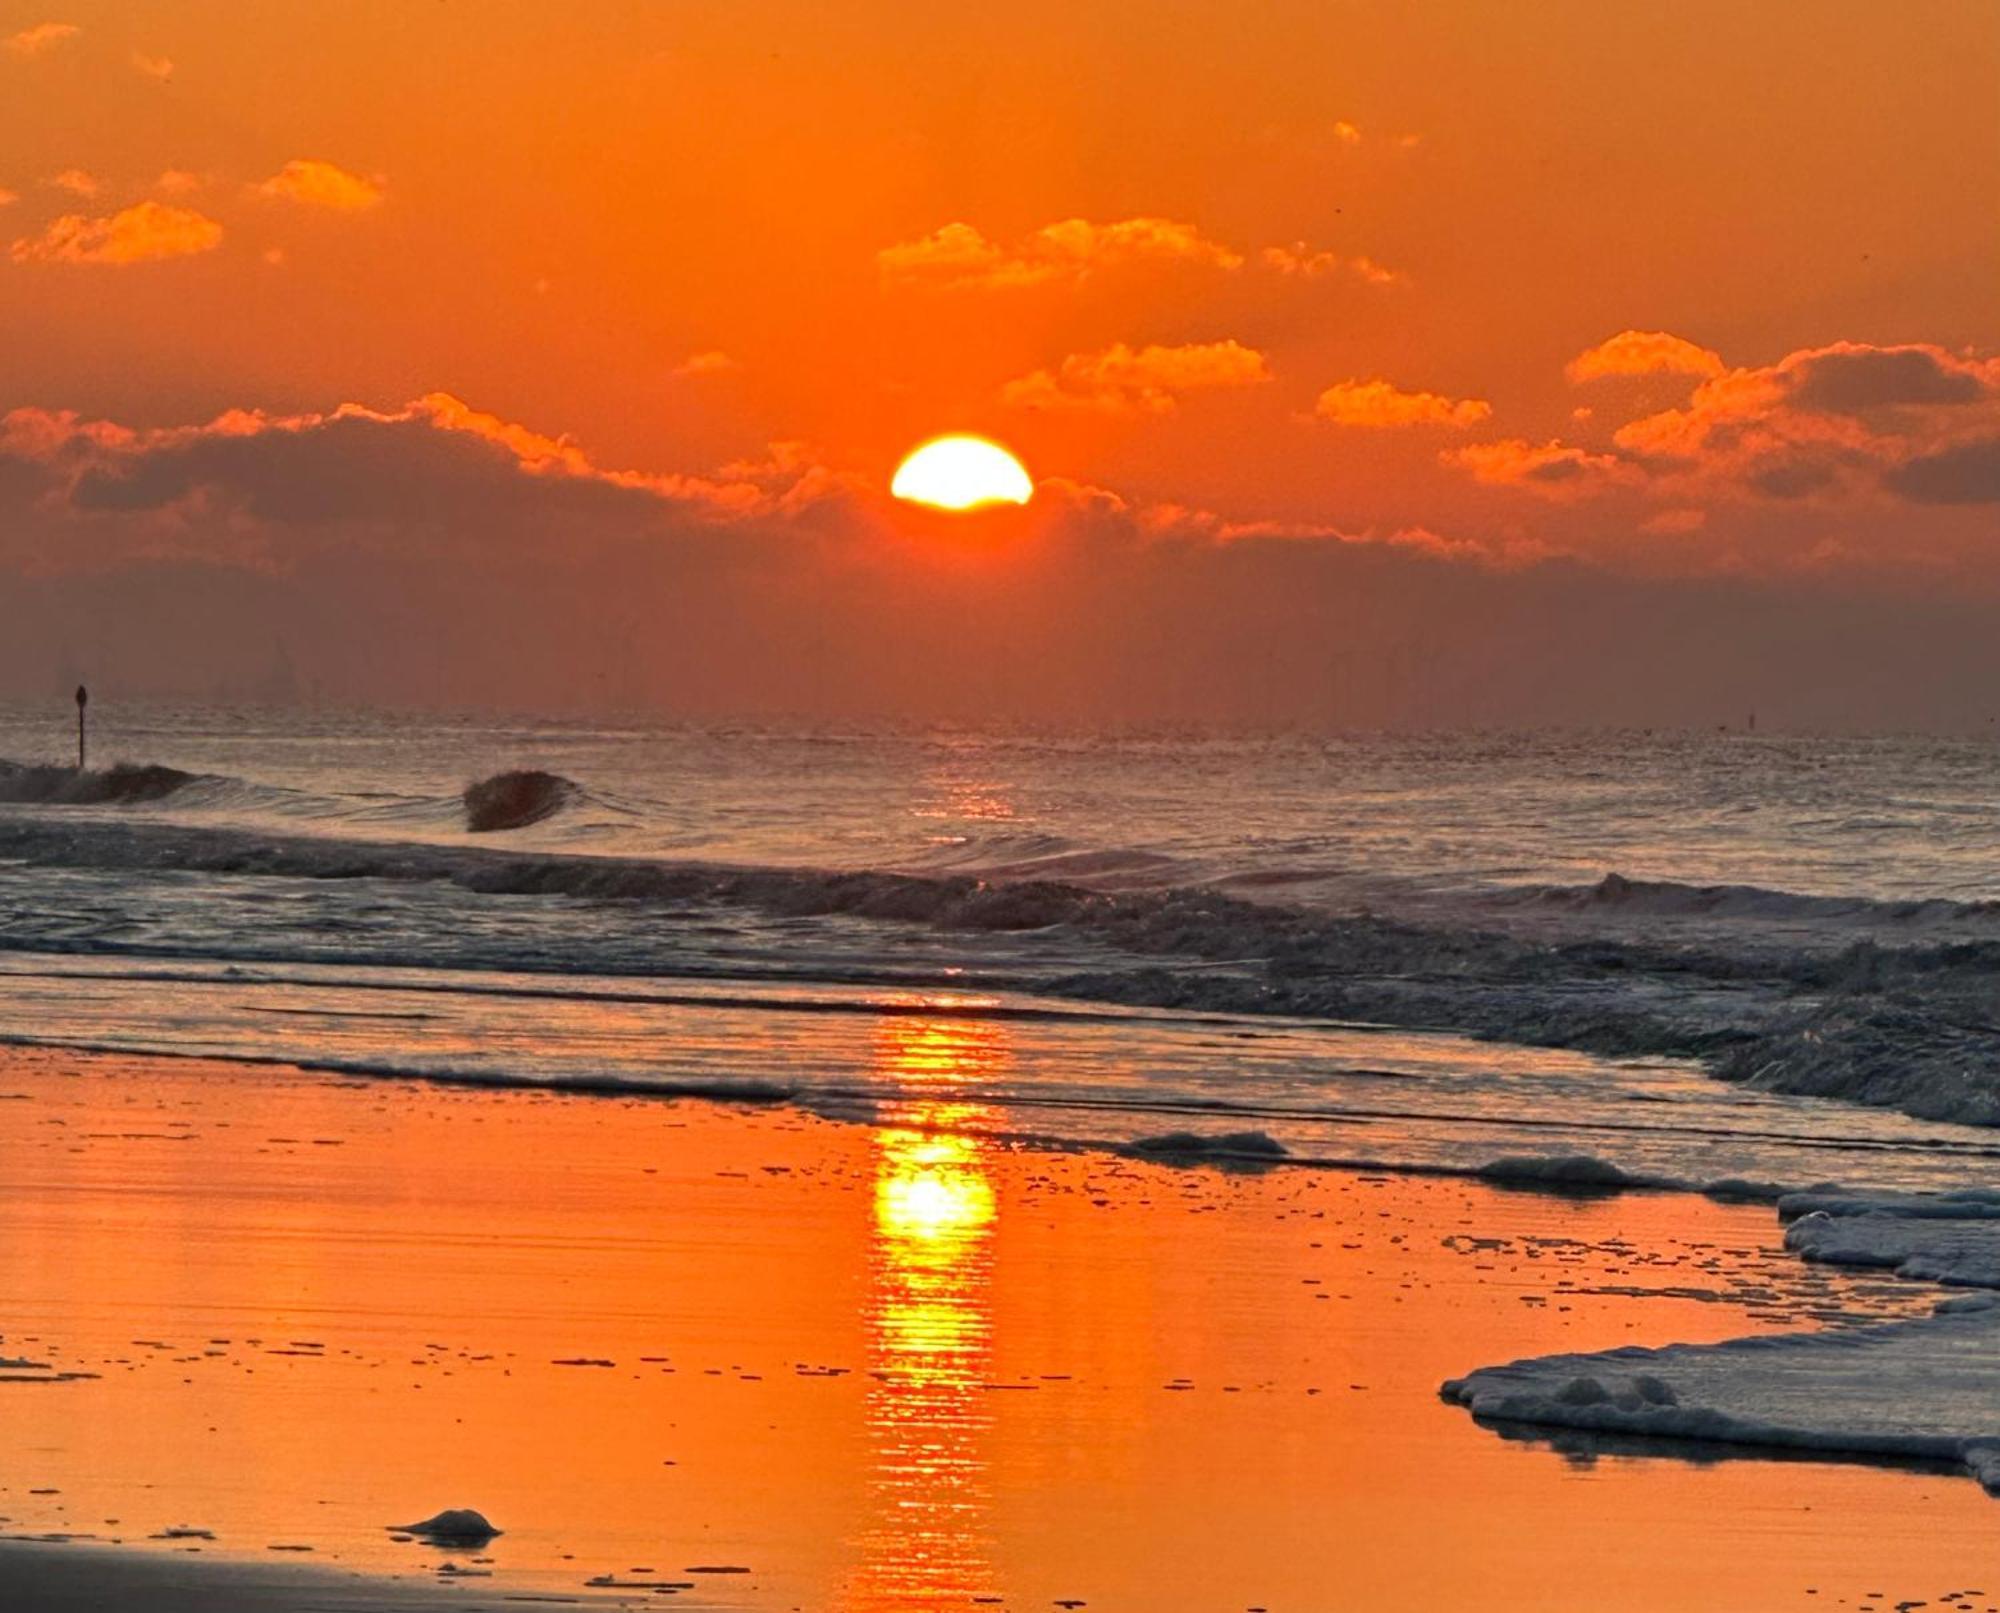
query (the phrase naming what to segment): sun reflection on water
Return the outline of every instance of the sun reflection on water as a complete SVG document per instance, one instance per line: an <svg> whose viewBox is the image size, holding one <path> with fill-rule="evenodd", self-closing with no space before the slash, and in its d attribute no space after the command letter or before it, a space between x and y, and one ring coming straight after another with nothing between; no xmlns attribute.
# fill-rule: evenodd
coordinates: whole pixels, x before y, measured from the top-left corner
<svg viewBox="0 0 2000 1613"><path fill-rule="evenodd" d="M990 1491L985 1446L991 1416L986 1388L992 1341L990 1292L998 1203L976 1128L984 1111L937 1092L951 1083L989 1074L1006 1063L1005 1029L988 1023L891 1020L882 1029L880 1068L893 1080L931 1094L902 1104L873 1138L875 1162L867 1333L871 1385L866 1402L871 1499L846 1606L858 1613L948 1605L958 1607L991 1587Z"/></svg>

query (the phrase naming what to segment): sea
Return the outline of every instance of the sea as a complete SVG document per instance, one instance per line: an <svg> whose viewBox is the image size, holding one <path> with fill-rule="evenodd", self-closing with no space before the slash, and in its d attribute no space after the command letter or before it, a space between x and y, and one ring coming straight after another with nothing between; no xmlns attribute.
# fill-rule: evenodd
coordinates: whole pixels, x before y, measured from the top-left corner
<svg viewBox="0 0 2000 1613"><path fill-rule="evenodd" d="M2000 745L1970 738L1659 732L1247 734L613 721L135 703L100 696L90 708L90 769L75 771L75 712L62 701L0 706L0 1040L308 1068L352 1079L532 1087L571 1101L780 1103L846 1121L949 1126L1036 1148L1106 1148L1231 1169L1393 1169L1761 1195L1831 1181L1916 1189L1993 1181L2000 1139Z"/></svg>

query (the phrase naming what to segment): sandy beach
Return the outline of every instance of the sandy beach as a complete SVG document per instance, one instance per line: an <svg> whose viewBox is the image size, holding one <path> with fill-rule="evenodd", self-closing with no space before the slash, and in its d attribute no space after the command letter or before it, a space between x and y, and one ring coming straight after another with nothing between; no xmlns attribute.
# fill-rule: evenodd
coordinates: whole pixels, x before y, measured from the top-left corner
<svg viewBox="0 0 2000 1613"><path fill-rule="evenodd" d="M847 1125L767 1107L454 1089L210 1063L25 1051L0 1062L5 1395L0 1572L49 1607L154 1606L400 1608L441 1593L463 1607L521 1597L746 1608L1050 1607L1177 1609L1451 1605L1564 1608L1586 1567L1604 1604L1630 1608L1878 1605L1983 1586L1993 1501L1944 1471L1502 1438L1437 1399L1445 1377L1516 1356L1879 1320L1929 1308L1923 1285L1805 1265L1785 1253L1770 1210L1662 1193L1579 1200L1457 1182L1286 1168L1233 1173L997 1144L934 1098ZM449 1506L477 1507L505 1532L482 1550L440 1551L390 1529Z"/></svg>

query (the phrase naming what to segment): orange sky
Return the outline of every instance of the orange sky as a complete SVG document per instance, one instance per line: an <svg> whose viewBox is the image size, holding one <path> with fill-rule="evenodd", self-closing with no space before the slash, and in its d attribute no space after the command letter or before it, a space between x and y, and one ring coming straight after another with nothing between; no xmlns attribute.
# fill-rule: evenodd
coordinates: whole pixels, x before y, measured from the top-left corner
<svg viewBox="0 0 2000 1613"><path fill-rule="evenodd" d="M2000 330L2000 18L1984 0L1875 4L1268 3L786 4L105 4L8 1L0 20L0 506L16 514L0 562L36 579L119 572L134 608L193 586L161 565L263 580L255 610L331 691L379 695L273 579L325 563L380 577L426 544L455 566L527 475L637 501L590 517L592 543L721 520L754 545L845 533L838 574L868 571L876 601L952 545L881 499L899 454L938 430L979 429L1012 444L1045 486L1038 524L1120 544L1126 602L1158 580L1127 548L1265 540L1383 550L1382 566L1435 555L1517 592L1572 559L1617 577L1936 600L2000 594ZM509 515L549 552L492 559L551 570L585 618L620 589L574 547L566 508ZM0 667L0 682L37 685L54 655L104 660L74 599L61 634ZM1121 665L1069 704L1190 715ZM840 593L798 553L769 561L757 595ZM708 704L797 705L799 683L746 678ZM1295 609L1300 583L1247 580L1244 612ZM351 403L387 422L338 445L325 417ZM894 703L902 672L852 684L853 703ZM645 701L687 684L649 660L633 689ZM474 412L480 449L432 440ZM744 622L749 660L778 620ZM438 699L482 687L437 670ZM1479 591L1430 571L1411 587ZM930 595L904 608L983 608Z"/></svg>

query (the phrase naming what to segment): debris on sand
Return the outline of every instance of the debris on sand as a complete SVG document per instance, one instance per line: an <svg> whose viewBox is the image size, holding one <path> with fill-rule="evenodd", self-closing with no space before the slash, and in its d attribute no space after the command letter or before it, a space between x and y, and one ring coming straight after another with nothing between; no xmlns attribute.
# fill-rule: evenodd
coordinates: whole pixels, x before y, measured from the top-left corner
<svg viewBox="0 0 2000 1613"><path fill-rule="evenodd" d="M392 1532L405 1534L430 1544L475 1545L497 1537L503 1532L494 1526L478 1511L470 1508L454 1508L438 1512L430 1517L415 1523L387 1526Z"/></svg>

